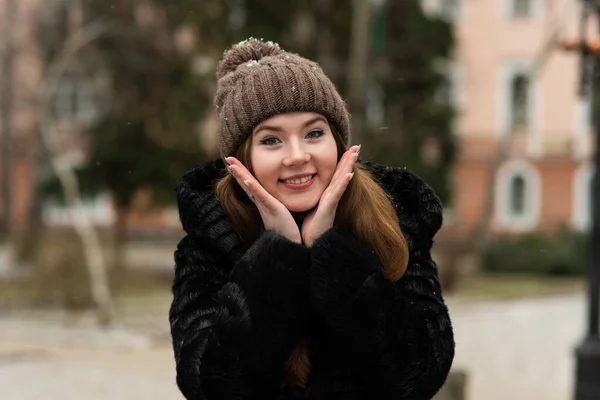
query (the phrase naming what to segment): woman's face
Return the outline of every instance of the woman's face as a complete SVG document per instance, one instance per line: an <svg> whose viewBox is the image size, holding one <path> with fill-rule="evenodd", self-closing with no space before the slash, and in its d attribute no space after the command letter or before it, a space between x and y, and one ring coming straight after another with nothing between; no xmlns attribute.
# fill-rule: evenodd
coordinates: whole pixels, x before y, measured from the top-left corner
<svg viewBox="0 0 600 400"><path fill-rule="evenodd" d="M253 129L250 152L250 162L255 177L266 190L292 212L304 212L316 207L322 194L329 184L336 168L338 154L335 140L327 120L320 114L309 112L295 112L277 115L261 122Z"/></svg>

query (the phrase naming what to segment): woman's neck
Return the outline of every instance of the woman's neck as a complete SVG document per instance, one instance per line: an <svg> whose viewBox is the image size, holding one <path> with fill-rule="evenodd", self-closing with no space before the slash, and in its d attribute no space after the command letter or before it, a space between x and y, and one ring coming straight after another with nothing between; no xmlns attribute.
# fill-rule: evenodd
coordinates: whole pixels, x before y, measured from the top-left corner
<svg viewBox="0 0 600 400"><path fill-rule="evenodd" d="M291 214L299 228L303 227L302 226L303 221L306 214L305 212L291 212Z"/></svg>

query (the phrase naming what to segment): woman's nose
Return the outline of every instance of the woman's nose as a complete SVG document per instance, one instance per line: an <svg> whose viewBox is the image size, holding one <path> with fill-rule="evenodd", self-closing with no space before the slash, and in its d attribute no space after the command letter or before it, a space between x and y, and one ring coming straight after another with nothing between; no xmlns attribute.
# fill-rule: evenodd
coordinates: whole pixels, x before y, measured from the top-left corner
<svg viewBox="0 0 600 400"><path fill-rule="evenodd" d="M310 154L304 146L298 145L290 146L289 151L285 158L284 157L283 164L286 166L290 166L299 165L308 162L310 159Z"/></svg>

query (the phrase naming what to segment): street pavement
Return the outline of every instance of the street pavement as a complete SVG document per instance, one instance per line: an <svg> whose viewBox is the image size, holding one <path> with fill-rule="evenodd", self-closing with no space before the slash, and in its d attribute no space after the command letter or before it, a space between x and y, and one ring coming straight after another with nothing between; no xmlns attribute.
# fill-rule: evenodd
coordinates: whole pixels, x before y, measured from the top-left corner
<svg viewBox="0 0 600 400"><path fill-rule="evenodd" d="M572 400L574 369L574 349L584 337L586 306L584 293L576 293L547 298L469 304L449 301L456 337L457 349L454 367L468 371L468 400Z"/></svg>
<svg viewBox="0 0 600 400"><path fill-rule="evenodd" d="M0 315L0 398L4 400L82 400L129 400L133 399L156 400L182 399L175 385L174 363L170 346L166 316L169 296L155 301L152 311L141 315L131 310L119 325L101 332L94 325L91 315L76 319L57 312L17 311ZM448 299L458 345L454 367L468 372L468 400L567 400L571 398L574 365L573 348L581 340L584 328L585 302L583 292L553 297L512 301L482 302Z"/></svg>

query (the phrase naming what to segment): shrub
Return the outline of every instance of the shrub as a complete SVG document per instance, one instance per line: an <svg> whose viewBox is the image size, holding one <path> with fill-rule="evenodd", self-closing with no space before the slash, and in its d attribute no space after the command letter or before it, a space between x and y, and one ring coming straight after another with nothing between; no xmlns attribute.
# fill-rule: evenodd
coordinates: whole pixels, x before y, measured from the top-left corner
<svg viewBox="0 0 600 400"><path fill-rule="evenodd" d="M479 249L478 254L480 269L485 272L494 273L547 275L554 276L564 276L581 275L585 273L588 263L588 235L580 232L575 232L562 228L554 234L533 233L524 235L499 237L493 239Z"/></svg>

